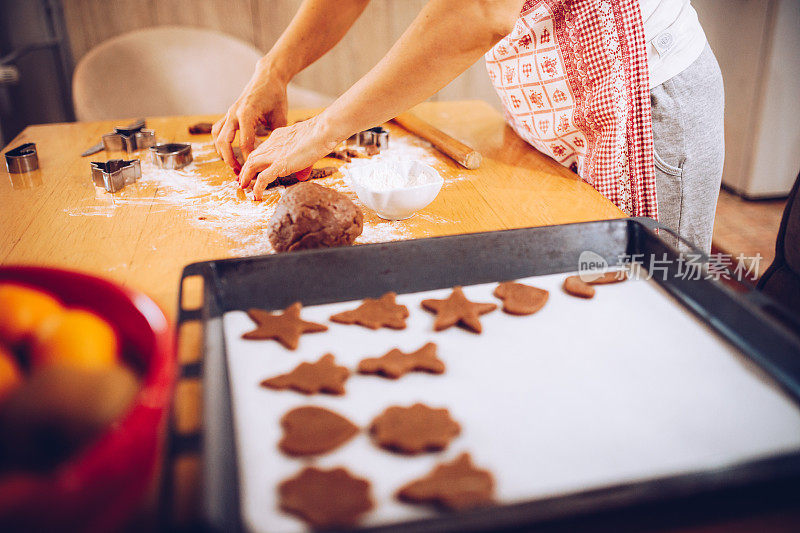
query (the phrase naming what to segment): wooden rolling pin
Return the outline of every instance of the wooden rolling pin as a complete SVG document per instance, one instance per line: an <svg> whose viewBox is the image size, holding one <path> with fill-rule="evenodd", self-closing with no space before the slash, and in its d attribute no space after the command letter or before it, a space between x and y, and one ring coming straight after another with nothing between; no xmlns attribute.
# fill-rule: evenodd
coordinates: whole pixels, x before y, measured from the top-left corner
<svg viewBox="0 0 800 533"><path fill-rule="evenodd" d="M482 155L476 151L423 120L408 112L406 112L394 118L395 122L410 132L432 143L437 149L451 158L466 168L472 170L480 167L482 159Z"/></svg>

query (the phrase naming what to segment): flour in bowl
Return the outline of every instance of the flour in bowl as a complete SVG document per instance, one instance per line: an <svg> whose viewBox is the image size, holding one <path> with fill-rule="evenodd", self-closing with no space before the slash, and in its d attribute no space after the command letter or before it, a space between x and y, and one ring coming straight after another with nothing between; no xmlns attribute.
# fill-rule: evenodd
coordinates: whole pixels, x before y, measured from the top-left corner
<svg viewBox="0 0 800 533"><path fill-rule="evenodd" d="M356 184L373 191L379 192L410 188L437 182L442 180L438 172L431 167L417 160L412 159L386 158L374 158L370 160L354 161L345 170L346 176Z"/></svg>

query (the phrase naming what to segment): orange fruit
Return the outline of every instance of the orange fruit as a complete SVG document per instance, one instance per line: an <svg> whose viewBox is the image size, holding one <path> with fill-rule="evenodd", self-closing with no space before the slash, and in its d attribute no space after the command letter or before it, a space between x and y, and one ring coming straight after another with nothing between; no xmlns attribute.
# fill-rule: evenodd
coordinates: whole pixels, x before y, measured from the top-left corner
<svg viewBox="0 0 800 533"><path fill-rule="evenodd" d="M16 387L22 383L22 374L16 360L11 352L0 346L0 402L2 402Z"/></svg>
<svg viewBox="0 0 800 533"><path fill-rule="evenodd" d="M104 319L90 312L82 310L67 310L61 314L53 316L41 324L35 335L31 352L31 361L34 369L55 364L73 366L86 369L98 369L107 368L117 363L118 343L115 331Z"/></svg>
<svg viewBox="0 0 800 533"><path fill-rule="evenodd" d="M0 341L4 342L9 345L14 345L30 337L44 320L51 316L62 312L63 308L57 300L45 292L15 284L7 283L0 283Z"/></svg>

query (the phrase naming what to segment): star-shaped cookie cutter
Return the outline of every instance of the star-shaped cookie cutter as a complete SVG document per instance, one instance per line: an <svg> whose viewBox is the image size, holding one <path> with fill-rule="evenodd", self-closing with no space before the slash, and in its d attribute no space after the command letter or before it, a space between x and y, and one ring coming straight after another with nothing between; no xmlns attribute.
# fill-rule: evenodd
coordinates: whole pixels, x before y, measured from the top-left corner
<svg viewBox="0 0 800 533"><path fill-rule="evenodd" d="M105 149L113 151L126 151L130 152L150 147L156 144L155 133L153 130L145 129L143 123L133 128L122 128L116 127L113 132L102 135L102 141Z"/></svg>
<svg viewBox="0 0 800 533"><path fill-rule="evenodd" d="M151 154L152 154L154 163L160 168L169 169L179 169L185 167L193 161L191 146L189 143L161 143L150 147Z"/></svg>
<svg viewBox="0 0 800 533"><path fill-rule="evenodd" d="M138 159L131 160L114 159L104 162L91 162L91 168L92 178L95 185L103 187L110 193L115 193L130 184L134 183L142 176L141 165Z"/></svg>

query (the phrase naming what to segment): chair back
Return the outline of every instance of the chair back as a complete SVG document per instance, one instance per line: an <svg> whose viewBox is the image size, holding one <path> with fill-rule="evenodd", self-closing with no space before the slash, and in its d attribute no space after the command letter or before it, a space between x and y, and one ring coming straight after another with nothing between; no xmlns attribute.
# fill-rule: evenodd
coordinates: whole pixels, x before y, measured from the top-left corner
<svg viewBox="0 0 800 533"><path fill-rule="evenodd" d="M250 79L261 53L248 43L221 33L205 29L171 26L161 26L127 33L106 41L89 51L79 62L73 75L73 99L77 119L84 121L150 116L213 114L224 113Z"/></svg>

